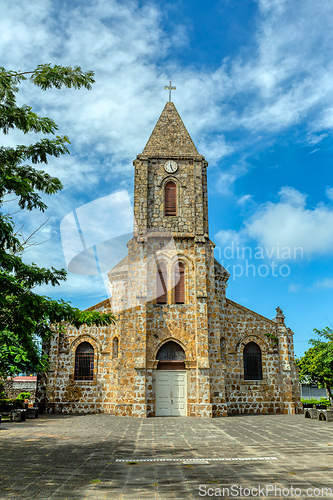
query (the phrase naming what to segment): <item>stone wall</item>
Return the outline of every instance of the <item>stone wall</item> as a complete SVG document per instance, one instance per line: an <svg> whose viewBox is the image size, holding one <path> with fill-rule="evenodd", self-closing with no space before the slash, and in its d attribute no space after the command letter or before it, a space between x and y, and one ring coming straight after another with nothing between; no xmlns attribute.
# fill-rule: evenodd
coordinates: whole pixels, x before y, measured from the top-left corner
<svg viewBox="0 0 333 500"><path fill-rule="evenodd" d="M287 330L284 325L280 325L283 330L279 331L277 322L263 317L227 299L226 322L225 326L227 334L226 339L226 352L228 367L228 373L226 377L226 398L228 413L284 413L287 407L290 414L301 410L299 395L299 384L294 361L291 356L292 350L285 349L283 335ZM263 380L251 382L244 380L243 349L248 342L256 342L261 349L262 357ZM281 353L285 354L287 362L292 371L283 371L284 365L281 357ZM293 341L289 338L289 342Z"/></svg>

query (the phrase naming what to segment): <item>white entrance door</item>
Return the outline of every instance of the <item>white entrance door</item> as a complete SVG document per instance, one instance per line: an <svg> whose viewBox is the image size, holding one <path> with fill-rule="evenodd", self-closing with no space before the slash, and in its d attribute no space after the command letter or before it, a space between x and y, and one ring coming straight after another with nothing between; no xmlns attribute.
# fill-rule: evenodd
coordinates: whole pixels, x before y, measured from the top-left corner
<svg viewBox="0 0 333 500"><path fill-rule="evenodd" d="M156 416L186 416L186 406L187 402L186 391L186 371L166 371L162 370L160 371L156 371Z"/></svg>

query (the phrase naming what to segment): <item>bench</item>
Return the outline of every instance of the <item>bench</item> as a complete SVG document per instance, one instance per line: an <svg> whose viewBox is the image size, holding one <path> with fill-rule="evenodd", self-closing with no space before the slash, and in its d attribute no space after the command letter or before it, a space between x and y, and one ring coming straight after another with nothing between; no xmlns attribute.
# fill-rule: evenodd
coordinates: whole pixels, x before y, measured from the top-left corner
<svg viewBox="0 0 333 500"><path fill-rule="evenodd" d="M333 407L328 407L325 409L319 408L305 408L304 410L304 414L305 418L317 419L321 421L333 421Z"/></svg>

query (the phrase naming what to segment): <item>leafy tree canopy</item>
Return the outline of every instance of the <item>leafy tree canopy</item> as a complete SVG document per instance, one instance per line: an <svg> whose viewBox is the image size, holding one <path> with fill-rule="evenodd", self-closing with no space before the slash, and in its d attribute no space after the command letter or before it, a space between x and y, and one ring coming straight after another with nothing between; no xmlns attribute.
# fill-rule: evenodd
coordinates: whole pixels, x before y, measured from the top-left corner
<svg viewBox="0 0 333 500"><path fill-rule="evenodd" d="M29 211L36 209L44 212L47 207L42 198L43 194L53 195L63 188L59 179L51 176L34 165L46 164L49 157L58 157L69 152L68 147L69 141L68 137L55 135L58 128L53 119L38 116L29 105L18 106L16 100L20 85L25 79L44 90L54 87L59 89L63 87L79 89L83 87L89 90L94 82L94 72L83 72L79 66L73 68L44 64L31 71L23 72L9 71L0 66L0 129L5 135L15 128L25 134L33 132L47 135L29 146L19 145L15 147L0 147L0 376L12 375L19 372L32 372L44 370L47 366L47 358L42 355L40 347L42 341L49 339L56 328L64 328L60 325L65 321L78 328L83 324L100 326L112 324L115 320L113 315L91 311L81 311L62 300L52 300L33 291L35 287L44 284L59 285L66 277L66 270L48 269L26 263L22 260L23 245L16 233L13 219L2 210L7 195L14 195L20 208Z"/></svg>
<svg viewBox="0 0 333 500"><path fill-rule="evenodd" d="M313 345L305 353L301 358L296 361L299 368L300 381L303 383L310 383L317 384L321 387L325 387L331 400L332 400L333 374L333 328L326 327L322 330L315 329L314 332L320 337L316 339L312 339L308 342Z"/></svg>

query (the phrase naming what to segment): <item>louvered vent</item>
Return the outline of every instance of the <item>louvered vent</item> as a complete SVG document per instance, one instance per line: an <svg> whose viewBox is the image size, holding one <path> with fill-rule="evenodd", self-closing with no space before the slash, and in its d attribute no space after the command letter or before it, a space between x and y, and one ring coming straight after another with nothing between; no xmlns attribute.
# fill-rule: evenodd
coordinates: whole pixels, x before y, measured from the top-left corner
<svg viewBox="0 0 333 500"><path fill-rule="evenodd" d="M165 185L165 216L176 216L177 214L176 188L176 184L174 182L170 181Z"/></svg>

